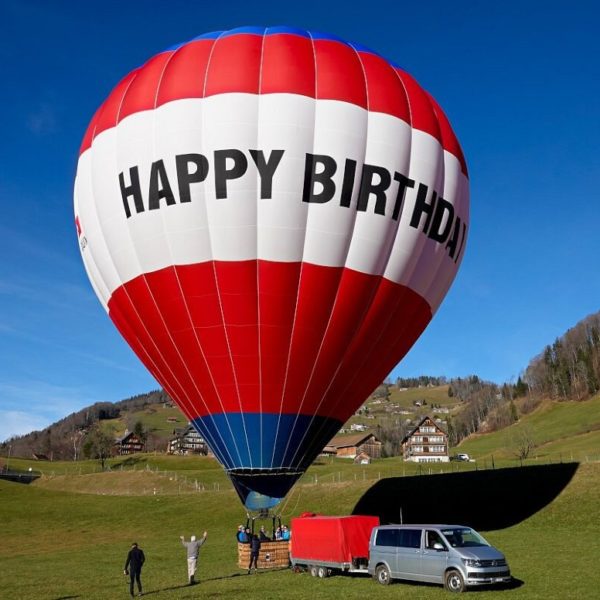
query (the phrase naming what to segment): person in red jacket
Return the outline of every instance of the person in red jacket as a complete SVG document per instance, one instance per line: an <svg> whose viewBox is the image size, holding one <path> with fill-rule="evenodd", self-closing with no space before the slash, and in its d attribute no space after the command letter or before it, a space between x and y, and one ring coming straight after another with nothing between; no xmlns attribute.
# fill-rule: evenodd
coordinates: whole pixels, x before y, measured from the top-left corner
<svg viewBox="0 0 600 600"><path fill-rule="evenodd" d="M134 594L134 581L137 582L138 591L138 595L142 597L141 570L145 560L145 555L141 548L140 549L135 541L132 545L127 557L124 569L124 574L130 576L130 593L133 598Z"/></svg>

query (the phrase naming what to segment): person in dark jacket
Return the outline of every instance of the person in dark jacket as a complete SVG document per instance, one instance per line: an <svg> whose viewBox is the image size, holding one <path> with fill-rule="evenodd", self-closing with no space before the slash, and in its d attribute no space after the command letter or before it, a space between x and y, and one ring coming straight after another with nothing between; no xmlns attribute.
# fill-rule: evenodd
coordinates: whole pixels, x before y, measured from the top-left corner
<svg viewBox="0 0 600 600"><path fill-rule="evenodd" d="M271 539L268 535L267 537L266 531L264 526L262 526L260 527L259 538L261 542L267 541L271 541Z"/></svg>
<svg viewBox="0 0 600 600"><path fill-rule="evenodd" d="M250 561L248 569L248 574L252 573L251 572L252 566L254 564L255 571L257 568L257 564L261 543L260 539L259 539L258 535L254 534L251 539L250 544Z"/></svg>
<svg viewBox="0 0 600 600"><path fill-rule="evenodd" d="M138 595L142 597L141 570L145 560L145 556L143 550L139 548L137 543L133 543L127 557L124 569L124 574L130 576L130 593L133 598L134 594L134 581L137 582L138 591Z"/></svg>

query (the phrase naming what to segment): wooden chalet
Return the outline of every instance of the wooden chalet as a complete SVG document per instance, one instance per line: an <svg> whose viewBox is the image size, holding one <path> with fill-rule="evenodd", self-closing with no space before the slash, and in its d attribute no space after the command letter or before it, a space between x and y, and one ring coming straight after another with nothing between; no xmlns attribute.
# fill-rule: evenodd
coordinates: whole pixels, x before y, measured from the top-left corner
<svg viewBox="0 0 600 600"><path fill-rule="evenodd" d="M357 455L364 454L371 458L377 458L381 457L382 443L371 433L363 433L354 435L336 436L328 443L323 452L332 454L334 449L336 457L341 457L354 459Z"/></svg>
<svg viewBox="0 0 600 600"><path fill-rule="evenodd" d="M130 432L126 430L123 436L116 438L114 446L114 453L117 455L126 455L143 452L145 447L144 441L139 436L133 432Z"/></svg>
<svg viewBox="0 0 600 600"><path fill-rule="evenodd" d="M449 462L448 435L430 416L425 416L411 432L403 439L401 444L404 461L421 462Z"/></svg>
<svg viewBox="0 0 600 600"><path fill-rule="evenodd" d="M191 454L197 454L208 455L208 447L204 439L191 424L186 427L173 430L173 436L168 443L168 453L173 454L180 454L184 455Z"/></svg>

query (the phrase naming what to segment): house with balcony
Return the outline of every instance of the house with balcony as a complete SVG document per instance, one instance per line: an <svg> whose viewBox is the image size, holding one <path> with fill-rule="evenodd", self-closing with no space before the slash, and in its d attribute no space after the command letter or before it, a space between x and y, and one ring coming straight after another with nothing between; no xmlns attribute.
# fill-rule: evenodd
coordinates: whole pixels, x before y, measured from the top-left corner
<svg viewBox="0 0 600 600"><path fill-rule="evenodd" d="M113 454L118 455L126 455L143 452L145 446L144 442L136 433L126 430L124 434L116 438L113 447Z"/></svg>
<svg viewBox="0 0 600 600"><path fill-rule="evenodd" d="M432 417L424 416L414 429L403 438L401 445L404 461L421 462L449 462L448 434L442 428Z"/></svg>
<svg viewBox="0 0 600 600"><path fill-rule="evenodd" d="M184 428L178 428L173 431L173 437L169 440L168 447L168 453L173 454L180 454L184 455L191 454L197 454L208 455L208 447L204 439L196 429L191 424Z"/></svg>

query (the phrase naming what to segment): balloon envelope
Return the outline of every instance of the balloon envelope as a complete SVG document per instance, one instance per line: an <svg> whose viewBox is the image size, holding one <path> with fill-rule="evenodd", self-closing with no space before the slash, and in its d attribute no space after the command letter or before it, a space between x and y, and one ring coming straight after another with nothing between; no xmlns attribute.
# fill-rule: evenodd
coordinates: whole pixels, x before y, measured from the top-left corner
<svg viewBox="0 0 600 600"><path fill-rule="evenodd" d="M82 257L95 292L124 338L209 444L248 508L270 507L279 501L343 424L406 353L430 321L451 284L464 253L468 223L468 180L465 162L457 140L441 108L408 74L372 51L333 36L284 27L249 27L204 35L158 54L123 78L93 117L82 144L75 183L75 213Z"/></svg>

